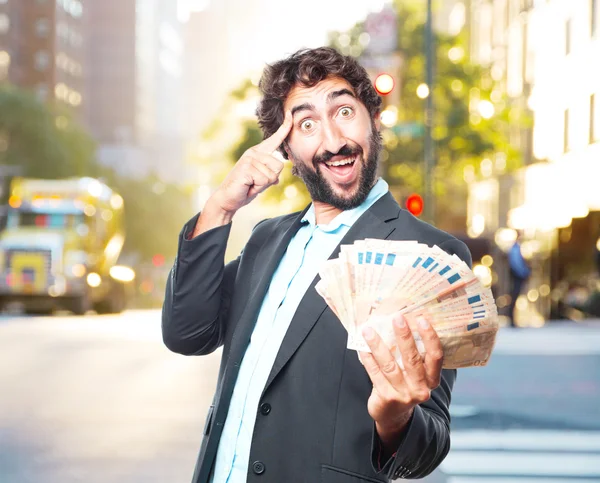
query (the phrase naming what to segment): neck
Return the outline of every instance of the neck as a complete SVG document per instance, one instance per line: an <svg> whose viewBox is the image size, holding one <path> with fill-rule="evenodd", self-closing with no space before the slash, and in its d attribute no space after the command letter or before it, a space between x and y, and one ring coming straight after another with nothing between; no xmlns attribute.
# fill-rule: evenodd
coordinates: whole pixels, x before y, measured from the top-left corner
<svg viewBox="0 0 600 483"><path fill-rule="evenodd" d="M314 207L316 224L327 224L331 222L336 216L344 211L324 202L318 201L313 201L313 205ZM371 191L380 178L376 177L371 186L370 189Z"/></svg>
<svg viewBox="0 0 600 483"><path fill-rule="evenodd" d="M330 205L326 203L315 201L313 203L315 214L315 219L317 224L327 224L331 222L336 216L343 211Z"/></svg>

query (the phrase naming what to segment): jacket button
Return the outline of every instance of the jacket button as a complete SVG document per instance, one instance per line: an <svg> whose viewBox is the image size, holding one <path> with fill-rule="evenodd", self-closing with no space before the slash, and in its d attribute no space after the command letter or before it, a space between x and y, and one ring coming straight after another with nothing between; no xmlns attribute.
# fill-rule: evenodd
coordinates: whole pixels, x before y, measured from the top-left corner
<svg viewBox="0 0 600 483"><path fill-rule="evenodd" d="M271 405L268 403L264 403L260 406L260 410L261 414L266 415L268 415L271 411Z"/></svg>
<svg viewBox="0 0 600 483"><path fill-rule="evenodd" d="M255 474L259 475L265 472L265 464L260 461L255 461L252 467Z"/></svg>

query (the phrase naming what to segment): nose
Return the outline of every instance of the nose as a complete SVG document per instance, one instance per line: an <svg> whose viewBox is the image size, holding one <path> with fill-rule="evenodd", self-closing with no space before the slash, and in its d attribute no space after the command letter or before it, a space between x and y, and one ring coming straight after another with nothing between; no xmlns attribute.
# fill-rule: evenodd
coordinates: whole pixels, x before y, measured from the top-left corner
<svg viewBox="0 0 600 483"><path fill-rule="evenodd" d="M324 123L323 128L323 141L322 146L323 150L328 151L334 154L338 153L347 143L338 125L333 121L329 120Z"/></svg>

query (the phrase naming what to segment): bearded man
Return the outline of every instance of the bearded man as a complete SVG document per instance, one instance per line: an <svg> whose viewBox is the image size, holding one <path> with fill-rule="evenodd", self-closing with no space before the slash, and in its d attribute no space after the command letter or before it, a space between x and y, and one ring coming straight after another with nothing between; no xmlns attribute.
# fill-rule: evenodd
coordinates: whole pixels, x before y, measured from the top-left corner
<svg viewBox="0 0 600 483"><path fill-rule="evenodd" d="M320 267L327 259L338 257L340 246L365 238L412 240L439 247L471 264L471 257L464 243L414 217L395 202L385 181L376 175L381 148L380 123L381 102L366 72L356 60L328 47L298 52L266 68L260 83L262 98L256 114L266 139L243 155L200 212L185 225L180 235L178 254L167 284L162 320L163 338L167 348L185 355L206 355L224 346L216 392L208 414L193 483L222 482L324 483L381 482L399 478L421 478L435 470L450 449L450 398L457 371L442 369L443 350L435 331L425 319L418 327L427 353L422 359L404 319L396 317L394 330L404 363L402 370L374 330L363 332L372 352L357 354L347 349L347 331L315 290ZM225 265L224 256L233 217L237 211L278 180L284 164L272 154L278 151L293 163L293 172L305 182L313 202L301 212L263 221L256 226L239 258Z"/></svg>

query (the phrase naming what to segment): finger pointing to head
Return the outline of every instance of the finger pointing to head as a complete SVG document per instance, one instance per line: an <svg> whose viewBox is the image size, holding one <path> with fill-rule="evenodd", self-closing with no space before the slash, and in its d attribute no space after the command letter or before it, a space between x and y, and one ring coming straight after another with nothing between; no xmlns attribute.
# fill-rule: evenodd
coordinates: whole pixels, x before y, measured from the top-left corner
<svg viewBox="0 0 600 483"><path fill-rule="evenodd" d="M269 154L275 152L287 137L292 127L292 118L291 111L287 111L285 115L284 121L276 132L257 146L257 150Z"/></svg>

